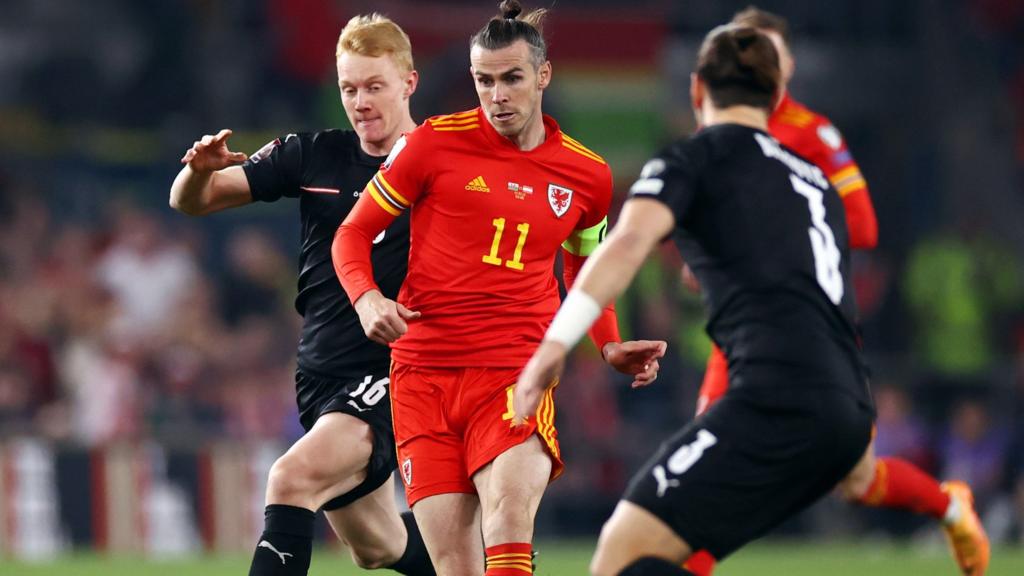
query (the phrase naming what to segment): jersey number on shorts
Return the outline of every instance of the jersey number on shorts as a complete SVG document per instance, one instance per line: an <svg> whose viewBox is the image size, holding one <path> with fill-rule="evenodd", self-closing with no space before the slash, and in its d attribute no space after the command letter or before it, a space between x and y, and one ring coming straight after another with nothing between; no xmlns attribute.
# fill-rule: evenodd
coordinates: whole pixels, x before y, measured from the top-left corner
<svg viewBox="0 0 1024 576"><path fill-rule="evenodd" d="M681 475L696 463L702 456L705 450L713 446L717 443L717 437L712 433L704 429L697 431L697 438L692 442L677 449L667 461L668 470L675 475Z"/></svg>
<svg viewBox="0 0 1024 576"><path fill-rule="evenodd" d="M354 398L360 398L363 404L369 407L376 405L387 393L387 388L389 381L388 377L383 378L375 382L371 385L373 379L373 375L367 375L356 390L350 392L350 396Z"/></svg>
<svg viewBox="0 0 1024 576"><path fill-rule="evenodd" d="M529 223L521 223L517 225L516 229L519 233L518 241L514 250L512 259L506 261L498 257L501 239L505 228L506 218L496 218L491 221L495 231L491 245L490 252L482 257L482 262L497 266L505 266L513 270L522 271L524 266L521 261L522 253L530 227Z"/></svg>
<svg viewBox="0 0 1024 576"><path fill-rule="evenodd" d="M514 393L515 385L511 385L506 388L507 400L506 408L506 412L502 416L502 420L504 421L513 419L515 415L514 406Z"/></svg>
<svg viewBox="0 0 1024 576"><path fill-rule="evenodd" d="M824 193L816 187L806 182L795 175L791 175L790 180L796 192L807 199L810 212L812 225L808 231L815 263L816 278L820 286L834 305L838 305L844 294L844 283L839 267L841 258L841 254L836 245L834 233L825 220L826 212L823 201Z"/></svg>
<svg viewBox="0 0 1024 576"><path fill-rule="evenodd" d="M658 465L653 468L652 473L657 483L657 497L662 497L668 489L679 486L679 479L670 479L665 470L675 476L679 476L691 468L703 455L705 451L717 443L717 437L706 429L702 429L697 432L697 438L690 443L679 447L668 459L665 467Z"/></svg>

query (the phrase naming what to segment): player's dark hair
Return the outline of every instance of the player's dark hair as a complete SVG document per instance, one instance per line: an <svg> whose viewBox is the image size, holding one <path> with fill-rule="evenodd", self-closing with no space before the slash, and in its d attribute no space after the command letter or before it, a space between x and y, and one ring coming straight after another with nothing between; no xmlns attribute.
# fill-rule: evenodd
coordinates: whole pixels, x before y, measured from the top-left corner
<svg viewBox="0 0 1024 576"><path fill-rule="evenodd" d="M479 46L488 50L497 50L508 46L521 39L527 43L530 49L532 63L536 69L547 60L547 46L542 34L542 23L548 11L542 8L523 15L521 4L516 0L504 0L499 4L500 14L492 19L471 37L470 46Z"/></svg>
<svg viewBox="0 0 1024 576"><path fill-rule="evenodd" d="M773 31L779 34L788 45L790 40L788 20L778 15L758 8L752 5L736 13L731 20L732 24L756 28L760 30L766 30Z"/></svg>
<svg viewBox="0 0 1024 576"><path fill-rule="evenodd" d="M744 105L762 108L770 112L773 108L781 77L778 55L770 39L755 28L728 24L713 29L705 38L698 54L697 75L706 84L711 99L716 108L724 108L737 105Z"/></svg>

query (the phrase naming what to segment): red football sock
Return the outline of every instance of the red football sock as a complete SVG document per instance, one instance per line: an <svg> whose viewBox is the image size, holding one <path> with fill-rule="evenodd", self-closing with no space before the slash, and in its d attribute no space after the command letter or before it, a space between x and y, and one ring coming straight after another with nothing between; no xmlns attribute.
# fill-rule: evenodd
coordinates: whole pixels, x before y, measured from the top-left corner
<svg viewBox="0 0 1024 576"><path fill-rule="evenodd" d="M949 505L949 496L942 491L938 481L908 461L896 458L877 458L874 479L865 494L857 501L865 506L904 509L920 514L925 514L937 519L943 519Z"/></svg>
<svg viewBox="0 0 1024 576"><path fill-rule="evenodd" d="M521 576L533 574L532 561L532 545L528 543L506 543L498 545L487 547L485 552L486 556L486 569L485 576Z"/></svg>
<svg viewBox="0 0 1024 576"><path fill-rule="evenodd" d="M694 576L711 576L717 561L710 553L705 550L698 550L691 555L684 564L684 568L694 574Z"/></svg>

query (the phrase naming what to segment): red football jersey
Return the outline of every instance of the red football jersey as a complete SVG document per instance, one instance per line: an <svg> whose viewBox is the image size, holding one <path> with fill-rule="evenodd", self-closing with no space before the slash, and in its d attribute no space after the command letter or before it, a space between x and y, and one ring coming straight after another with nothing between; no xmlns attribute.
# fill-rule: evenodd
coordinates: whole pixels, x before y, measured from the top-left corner
<svg viewBox="0 0 1024 576"><path fill-rule="evenodd" d="M561 303L553 270L555 255L573 232L596 226L606 218L612 195L612 174L605 160L563 133L553 119L544 115L546 139L539 147L525 152L496 132L479 109L430 119L404 137L366 189L383 209L394 215L411 206L409 270L397 301L423 316L409 322L409 331L392 344L393 359L407 365L500 367L521 366L529 359Z"/></svg>
<svg viewBox="0 0 1024 576"><path fill-rule="evenodd" d="M877 222L865 181L841 134L827 118L810 110L790 97L787 93L769 119L769 133L779 141L822 169L843 200L846 211L851 248L873 248L877 242Z"/></svg>

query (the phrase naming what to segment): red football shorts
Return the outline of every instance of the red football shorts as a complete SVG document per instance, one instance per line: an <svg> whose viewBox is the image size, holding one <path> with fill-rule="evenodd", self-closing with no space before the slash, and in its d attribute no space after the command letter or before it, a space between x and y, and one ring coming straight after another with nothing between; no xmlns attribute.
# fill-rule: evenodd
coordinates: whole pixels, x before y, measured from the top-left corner
<svg viewBox="0 0 1024 576"><path fill-rule="evenodd" d="M728 389L728 369L727 360L724 353L714 344L708 361L700 390L698 396L696 411L697 416L701 415L724 395Z"/></svg>
<svg viewBox="0 0 1024 576"><path fill-rule="evenodd" d="M392 409L399 470L405 486L408 504L412 506L420 499L444 493L477 493L471 477L503 452L538 434L552 461L551 480L560 475L563 469L554 421L553 387L545 395L535 417L530 417L525 424L515 427L511 426L513 387L522 368L439 368L411 366L393 362L390 382Z"/></svg>

